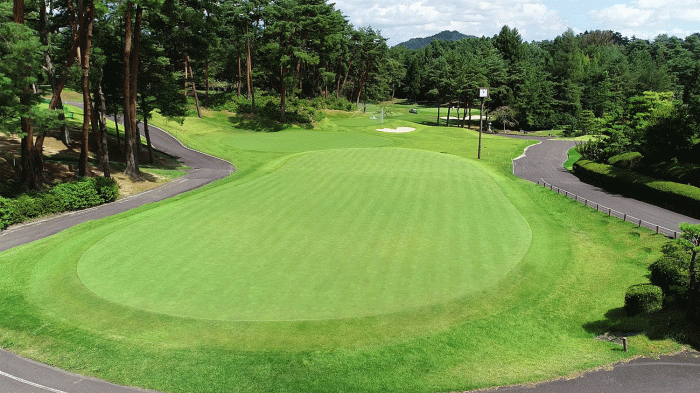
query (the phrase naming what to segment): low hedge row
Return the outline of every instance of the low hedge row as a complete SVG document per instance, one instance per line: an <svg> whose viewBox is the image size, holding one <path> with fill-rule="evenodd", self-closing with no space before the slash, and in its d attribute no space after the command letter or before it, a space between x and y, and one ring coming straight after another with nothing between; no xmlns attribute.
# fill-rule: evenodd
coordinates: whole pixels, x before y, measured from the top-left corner
<svg viewBox="0 0 700 393"><path fill-rule="evenodd" d="M100 177L96 178L82 178L73 182L60 184L45 192L33 194L25 194L13 199L0 197L0 230L13 224L26 221L34 218L63 212L88 208L116 200L119 192L118 185L113 179Z"/></svg>
<svg viewBox="0 0 700 393"><path fill-rule="evenodd" d="M608 165L596 163L588 160L580 160L573 164L574 173L584 182L598 186L610 191L616 192L672 210L696 218L700 217L700 189L689 185L659 180L655 178L639 174L633 171Z"/></svg>

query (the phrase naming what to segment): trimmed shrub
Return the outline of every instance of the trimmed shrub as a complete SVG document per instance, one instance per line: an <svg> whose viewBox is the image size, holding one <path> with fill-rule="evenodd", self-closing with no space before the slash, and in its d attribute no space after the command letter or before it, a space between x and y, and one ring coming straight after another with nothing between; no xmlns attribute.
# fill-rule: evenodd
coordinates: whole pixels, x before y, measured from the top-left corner
<svg viewBox="0 0 700 393"><path fill-rule="evenodd" d="M111 178L99 177L95 179L95 187L99 196L102 200L102 203L106 203L115 201L119 194L119 188L117 182Z"/></svg>
<svg viewBox="0 0 700 393"><path fill-rule="evenodd" d="M50 191L61 200L62 200L68 210L79 210L99 205L102 201L95 186L96 182L94 178L82 178L74 182L59 184Z"/></svg>
<svg viewBox="0 0 700 393"><path fill-rule="evenodd" d="M66 209L65 203L57 196L51 193L44 193L36 196L37 204L41 205L42 215L48 215L60 213L64 212Z"/></svg>
<svg viewBox="0 0 700 393"><path fill-rule="evenodd" d="M600 164L587 160L580 160L573 164L574 173L584 182L598 186L610 191L617 192L684 214L695 217L700 217L700 189L689 185L660 180L621 168L614 167L610 165Z"/></svg>
<svg viewBox="0 0 700 393"><path fill-rule="evenodd" d="M29 195L25 194L13 200L14 209L13 214L15 215L14 222L20 222L29 220L38 217L42 214L41 208L41 204L37 203L37 199Z"/></svg>
<svg viewBox="0 0 700 393"><path fill-rule="evenodd" d="M650 275L650 283L661 288L664 294L669 294L673 286L677 286L687 288L689 284L689 262L686 260L674 257L670 257L666 256L649 265Z"/></svg>
<svg viewBox="0 0 700 393"><path fill-rule="evenodd" d="M619 168L630 169L638 166L641 161L643 157L641 153L637 152L630 152L616 155L610 158L608 161L609 164Z"/></svg>
<svg viewBox="0 0 700 393"><path fill-rule="evenodd" d="M49 192L34 194L24 194L14 199L0 198L0 229L4 229L10 225L42 216L60 213L69 210L77 210L95 206L116 200L119 194L118 185L114 179L100 177L96 178L83 178L71 183L65 183L57 185Z"/></svg>
<svg viewBox="0 0 700 393"><path fill-rule="evenodd" d="M3 229L15 223L14 218L14 205L12 200L0 197L0 229Z"/></svg>
<svg viewBox="0 0 700 393"><path fill-rule="evenodd" d="M663 304L663 292L661 288L655 285L646 283L648 284L639 284L629 287L625 295L625 303L624 308L628 315L632 316L638 314L656 311L661 309Z"/></svg>

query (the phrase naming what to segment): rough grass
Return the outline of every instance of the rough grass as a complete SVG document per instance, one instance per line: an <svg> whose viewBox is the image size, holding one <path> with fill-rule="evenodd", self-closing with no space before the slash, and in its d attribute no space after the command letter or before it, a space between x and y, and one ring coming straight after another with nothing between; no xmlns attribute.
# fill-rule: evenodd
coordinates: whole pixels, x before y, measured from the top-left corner
<svg viewBox="0 0 700 393"><path fill-rule="evenodd" d="M250 214L257 197L261 206L269 206L263 196L277 193L281 198L295 187L281 172L294 167L279 164L312 163L296 159L334 157L329 151L299 155L279 161L290 153L240 150L217 143L229 135L251 133L215 119L201 121L187 118L186 127L159 124L193 145L205 147L207 152L232 160L241 170L229 178L182 196L64 231L59 235L0 253L0 345L21 354L68 369L121 383L174 392L327 392L450 391L535 381L567 375L634 355L679 349L679 345L661 336L631 336L629 353L620 351L617 344L592 339L625 321L619 312L627 286L645 281L646 266L657 257L663 237L591 210L566 198L512 176L511 162L530 142L485 136L481 162L476 162L477 136L472 130L429 126L393 118L381 125L363 118L356 121L334 114L317 125L316 131L377 136L391 140L392 146L473 158L469 163L485 173L532 230L532 243L518 264L508 271L498 273L503 278L479 291L428 304L373 316L312 321L232 321L183 318L107 301L86 288L78 277L80 258L88 259L91 248L144 223L157 224L159 216L194 203L213 210L230 191L245 190L250 203L239 208L240 215ZM404 134L380 134L375 128L412 125L417 131ZM111 253L122 247L137 255L148 249L134 247L140 240L112 244ZM199 235L215 238L225 231L221 227ZM275 177L283 181L274 190L263 190ZM309 184L308 173L298 167L301 184ZM327 195L327 202L342 205L342 196ZM404 168L411 176L420 173L421 165ZM288 202L289 215L303 216L293 210L298 203ZM505 243L497 234L486 240L492 244ZM460 161L455 157L446 157L434 162ZM447 190L426 189L424 193L440 193ZM405 209L395 209L396 214L406 215ZM435 226L441 220L425 218ZM330 183L340 175L328 174ZM367 191L376 198L381 192ZM452 248L452 241L440 246Z"/></svg>

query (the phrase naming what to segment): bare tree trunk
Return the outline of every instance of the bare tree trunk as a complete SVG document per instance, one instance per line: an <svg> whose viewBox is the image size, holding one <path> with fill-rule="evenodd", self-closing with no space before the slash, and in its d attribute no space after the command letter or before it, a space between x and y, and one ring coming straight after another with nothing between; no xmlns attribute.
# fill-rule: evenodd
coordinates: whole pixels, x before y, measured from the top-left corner
<svg viewBox="0 0 700 393"><path fill-rule="evenodd" d="M151 141L149 129L148 124L148 116L145 112L143 118L144 127L144 131L146 138L149 157L149 163L154 166L155 162ZM146 108L146 101L145 103L146 98L142 95L141 99L142 101L142 108Z"/></svg>
<svg viewBox="0 0 700 393"><path fill-rule="evenodd" d="M280 122L283 123L285 122L286 102L286 88L284 79L284 75L283 66L280 66L280 93L281 97L280 116Z"/></svg>
<svg viewBox="0 0 700 393"><path fill-rule="evenodd" d="M123 57L124 67L123 89L124 93L124 114L123 118L125 146L125 164L126 162L125 174L132 176L138 175L139 170L135 157L135 140L134 129L132 125L131 97L130 86L131 88L131 75L133 71L131 70L132 36L132 30L131 11L133 7L131 1L127 1L125 16L125 41Z"/></svg>
<svg viewBox="0 0 700 393"><path fill-rule="evenodd" d="M80 43L80 36L78 32L78 24L72 1L68 0L68 7L71 13L71 18L73 33L73 42L66 62L66 66L55 88L54 87L52 98L48 107L52 110L58 107L58 105L62 91L66 84L69 71L78 55Z"/></svg>
<svg viewBox="0 0 700 393"><path fill-rule="evenodd" d="M349 61L348 68L345 75L342 83L339 88L339 91L342 91L347 81L351 68L352 64L354 60L357 48L356 47L353 51L353 52Z"/></svg>
<svg viewBox="0 0 700 393"><path fill-rule="evenodd" d="M115 111L113 114L113 117L115 125L116 135L117 142L117 146L120 151L123 151L121 146L121 142L119 134L119 127L118 114L116 110Z"/></svg>
<svg viewBox="0 0 700 393"><path fill-rule="evenodd" d="M209 89L209 62L208 59L205 63L205 100L204 107L208 109Z"/></svg>
<svg viewBox="0 0 700 393"><path fill-rule="evenodd" d="M192 79L192 80L191 84L194 95L196 108L197 110L198 116L201 120L202 117L196 87L194 80L194 75L191 66L190 59L188 54L185 54L185 58L186 66L189 70L190 75Z"/></svg>
<svg viewBox="0 0 700 393"><path fill-rule="evenodd" d="M449 127L450 116L451 108L451 103L452 102L448 103L448 108L447 117L446 126Z"/></svg>
<svg viewBox="0 0 700 393"><path fill-rule="evenodd" d="M89 77L90 58L92 34L94 23L94 0L88 0L82 19L81 27L82 37L81 49L82 55L81 62L82 74L81 81L83 96L84 115L81 140L81 150L79 164L78 176L83 177L87 176L88 153L88 143L90 120L92 112L92 106L90 97L88 75ZM95 140L98 145L100 140Z"/></svg>
<svg viewBox="0 0 700 393"><path fill-rule="evenodd" d="M101 85L99 82L96 98L99 108L99 122L101 145L102 146L101 153L100 163L102 167L104 177L109 178L111 177L109 161L109 153L106 123L106 110L104 96Z"/></svg>
<svg viewBox="0 0 700 393"><path fill-rule="evenodd" d="M437 109L438 109L437 114L437 124L439 127L440 123L440 106L441 104L440 97L438 94Z"/></svg>
<svg viewBox="0 0 700 393"><path fill-rule="evenodd" d="M33 141L33 124L31 119L22 117L21 120L21 129L24 136L21 140L22 181L23 187L27 190L34 190L38 189L38 185L36 173L34 165L36 152ZM25 20L24 10L24 0L14 0L13 5L13 22L19 24L24 24ZM27 85L25 91L29 91L32 87Z"/></svg>
<svg viewBox="0 0 700 393"><path fill-rule="evenodd" d="M237 95L239 98L241 94L242 80L242 62L240 50L238 50L238 82Z"/></svg>
<svg viewBox="0 0 700 393"><path fill-rule="evenodd" d="M357 97L357 102L359 106L360 99L362 90L365 83L369 75L372 59L370 56L367 61L366 68L362 78L361 78L358 90Z"/></svg>
<svg viewBox="0 0 700 393"><path fill-rule="evenodd" d="M249 31L249 27L246 21L246 66L247 88L247 99L250 100L252 99L252 64L250 42Z"/></svg>
<svg viewBox="0 0 700 393"><path fill-rule="evenodd" d="M185 82L184 83L184 90L183 94L186 98L187 94L188 88L188 76L189 70L188 72L188 67L187 63L185 63L184 68L184 73L185 71L184 78Z"/></svg>

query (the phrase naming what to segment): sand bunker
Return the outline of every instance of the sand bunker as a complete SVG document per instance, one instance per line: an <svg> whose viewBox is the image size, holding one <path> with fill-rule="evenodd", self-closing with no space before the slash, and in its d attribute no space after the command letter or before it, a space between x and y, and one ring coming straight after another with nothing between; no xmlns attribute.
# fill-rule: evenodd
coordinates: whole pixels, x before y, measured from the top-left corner
<svg viewBox="0 0 700 393"><path fill-rule="evenodd" d="M415 128L407 127L399 127L396 129L391 129L387 128L381 129L377 129L377 131L385 132L400 133L410 132L415 130Z"/></svg>

